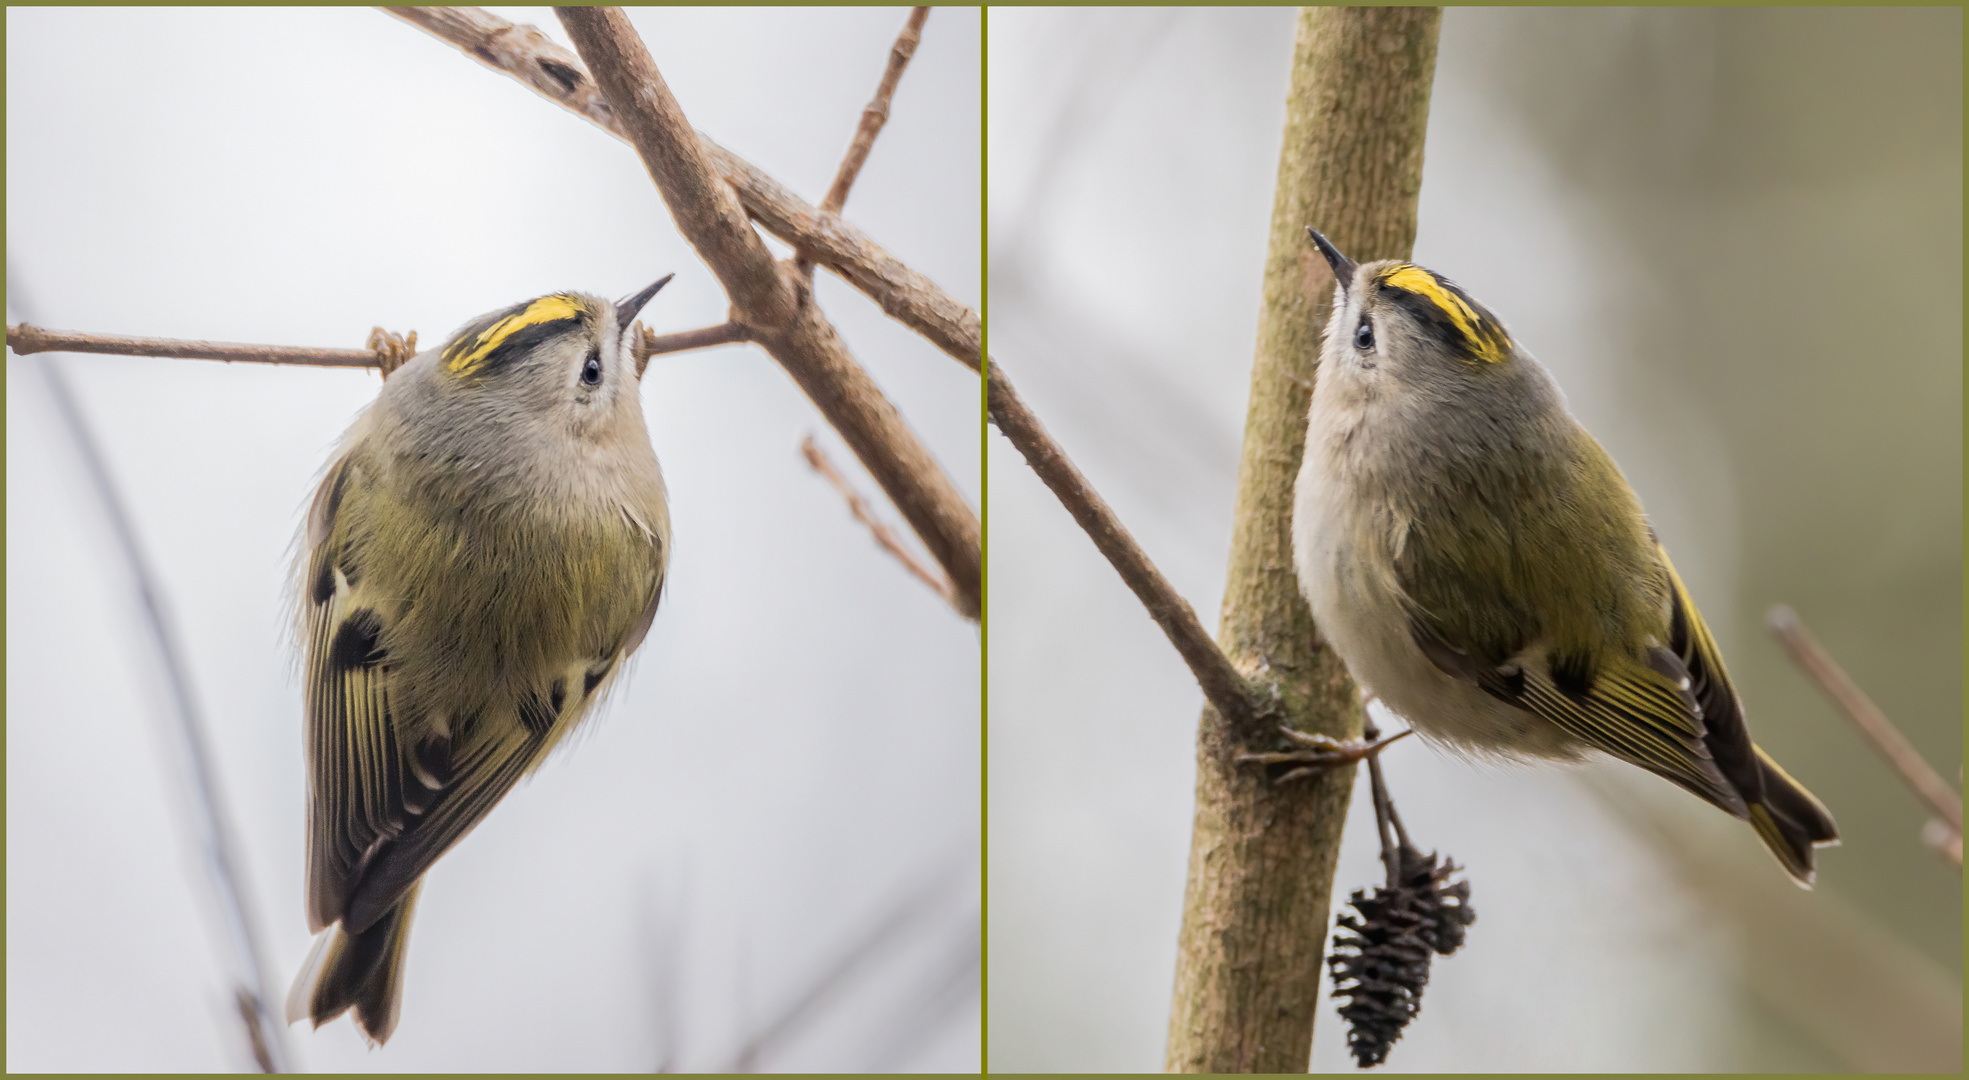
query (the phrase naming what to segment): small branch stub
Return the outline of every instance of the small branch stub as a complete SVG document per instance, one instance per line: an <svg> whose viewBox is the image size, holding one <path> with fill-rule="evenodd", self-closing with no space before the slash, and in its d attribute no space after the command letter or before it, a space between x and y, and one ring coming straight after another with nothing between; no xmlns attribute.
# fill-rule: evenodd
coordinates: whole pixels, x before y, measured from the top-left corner
<svg viewBox="0 0 1969 1080"><path fill-rule="evenodd" d="M640 379L652 356L751 341L749 330L738 322L728 322L721 325L661 335L655 333L641 323L636 323L637 339L632 349Z"/></svg>

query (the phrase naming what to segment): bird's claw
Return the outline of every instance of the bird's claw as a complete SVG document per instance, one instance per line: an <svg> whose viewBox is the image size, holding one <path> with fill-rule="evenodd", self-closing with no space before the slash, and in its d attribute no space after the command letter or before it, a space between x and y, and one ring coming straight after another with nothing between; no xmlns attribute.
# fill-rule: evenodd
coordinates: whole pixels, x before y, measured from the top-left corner
<svg viewBox="0 0 1969 1080"><path fill-rule="evenodd" d="M1340 766L1354 764L1377 753L1390 744L1410 734L1412 729L1405 730L1383 739L1369 742L1337 740L1327 736L1299 731L1281 724L1280 730L1289 740L1299 745L1300 749L1272 752L1239 754L1236 759L1241 763L1265 765L1290 764L1299 766L1278 777L1275 782L1283 783L1311 776Z"/></svg>

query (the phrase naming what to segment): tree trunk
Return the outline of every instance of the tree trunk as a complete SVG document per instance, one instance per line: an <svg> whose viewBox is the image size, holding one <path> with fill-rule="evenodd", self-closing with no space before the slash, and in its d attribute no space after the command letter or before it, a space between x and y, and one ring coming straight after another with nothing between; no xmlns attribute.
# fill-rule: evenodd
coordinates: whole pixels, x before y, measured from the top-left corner
<svg viewBox="0 0 1969 1080"><path fill-rule="evenodd" d="M1362 719L1356 691L1342 664L1319 639L1293 572L1290 517L1320 339L1332 303L1333 275L1303 230L1313 225L1356 261L1409 256L1414 240L1427 114L1441 12L1439 8L1307 8L1298 22L1236 506L1233 537L1219 641L1259 694L1271 694L1296 728L1337 738L1360 738ZM1207 705L1200 720L1195 820L1165 1068L1185 1072L1303 1072L1308 1067L1333 875L1353 779L1351 767L1287 785L1273 785L1261 769L1234 761L1239 752L1274 748L1275 732L1236 730Z"/></svg>

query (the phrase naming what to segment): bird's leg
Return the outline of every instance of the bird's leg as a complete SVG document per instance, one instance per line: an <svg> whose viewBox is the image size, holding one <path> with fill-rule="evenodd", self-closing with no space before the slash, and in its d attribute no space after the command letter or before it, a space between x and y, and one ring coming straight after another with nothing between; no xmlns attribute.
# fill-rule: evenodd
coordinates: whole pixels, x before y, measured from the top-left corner
<svg viewBox="0 0 1969 1080"><path fill-rule="evenodd" d="M1299 747L1295 749L1276 752L1239 754L1236 760L1242 763L1265 765L1292 764L1299 766L1278 777L1276 782L1283 783L1308 777L1337 767L1353 764L1377 754L1388 745L1410 734L1412 729L1402 731L1385 739L1376 739L1371 735L1363 741L1345 741L1318 734L1302 732L1281 724L1280 732Z"/></svg>

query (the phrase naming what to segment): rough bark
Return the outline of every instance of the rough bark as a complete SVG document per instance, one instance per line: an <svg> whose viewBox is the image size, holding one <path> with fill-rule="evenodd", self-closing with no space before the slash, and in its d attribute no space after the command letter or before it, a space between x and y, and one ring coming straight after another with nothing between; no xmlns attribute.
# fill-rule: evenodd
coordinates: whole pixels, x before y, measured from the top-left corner
<svg viewBox="0 0 1969 1080"><path fill-rule="evenodd" d="M1301 730L1355 740L1362 732L1357 691L1339 659L1323 646L1298 588L1290 550L1293 485L1300 464L1320 336L1331 304L1333 276L1303 230L1313 225L1357 261L1409 256L1414 238L1428 104L1440 21L1440 8L1315 8L1302 10L1297 30L1270 240L1219 642L1236 667ZM1269 748L1268 732L1241 729L1206 705L1199 724L1196 812L1165 1068L1185 1072L1304 1072L1308 1066L1334 869L1354 772L1347 768L1289 785L1272 785L1262 770L1234 761L1240 751Z"/></svg>

